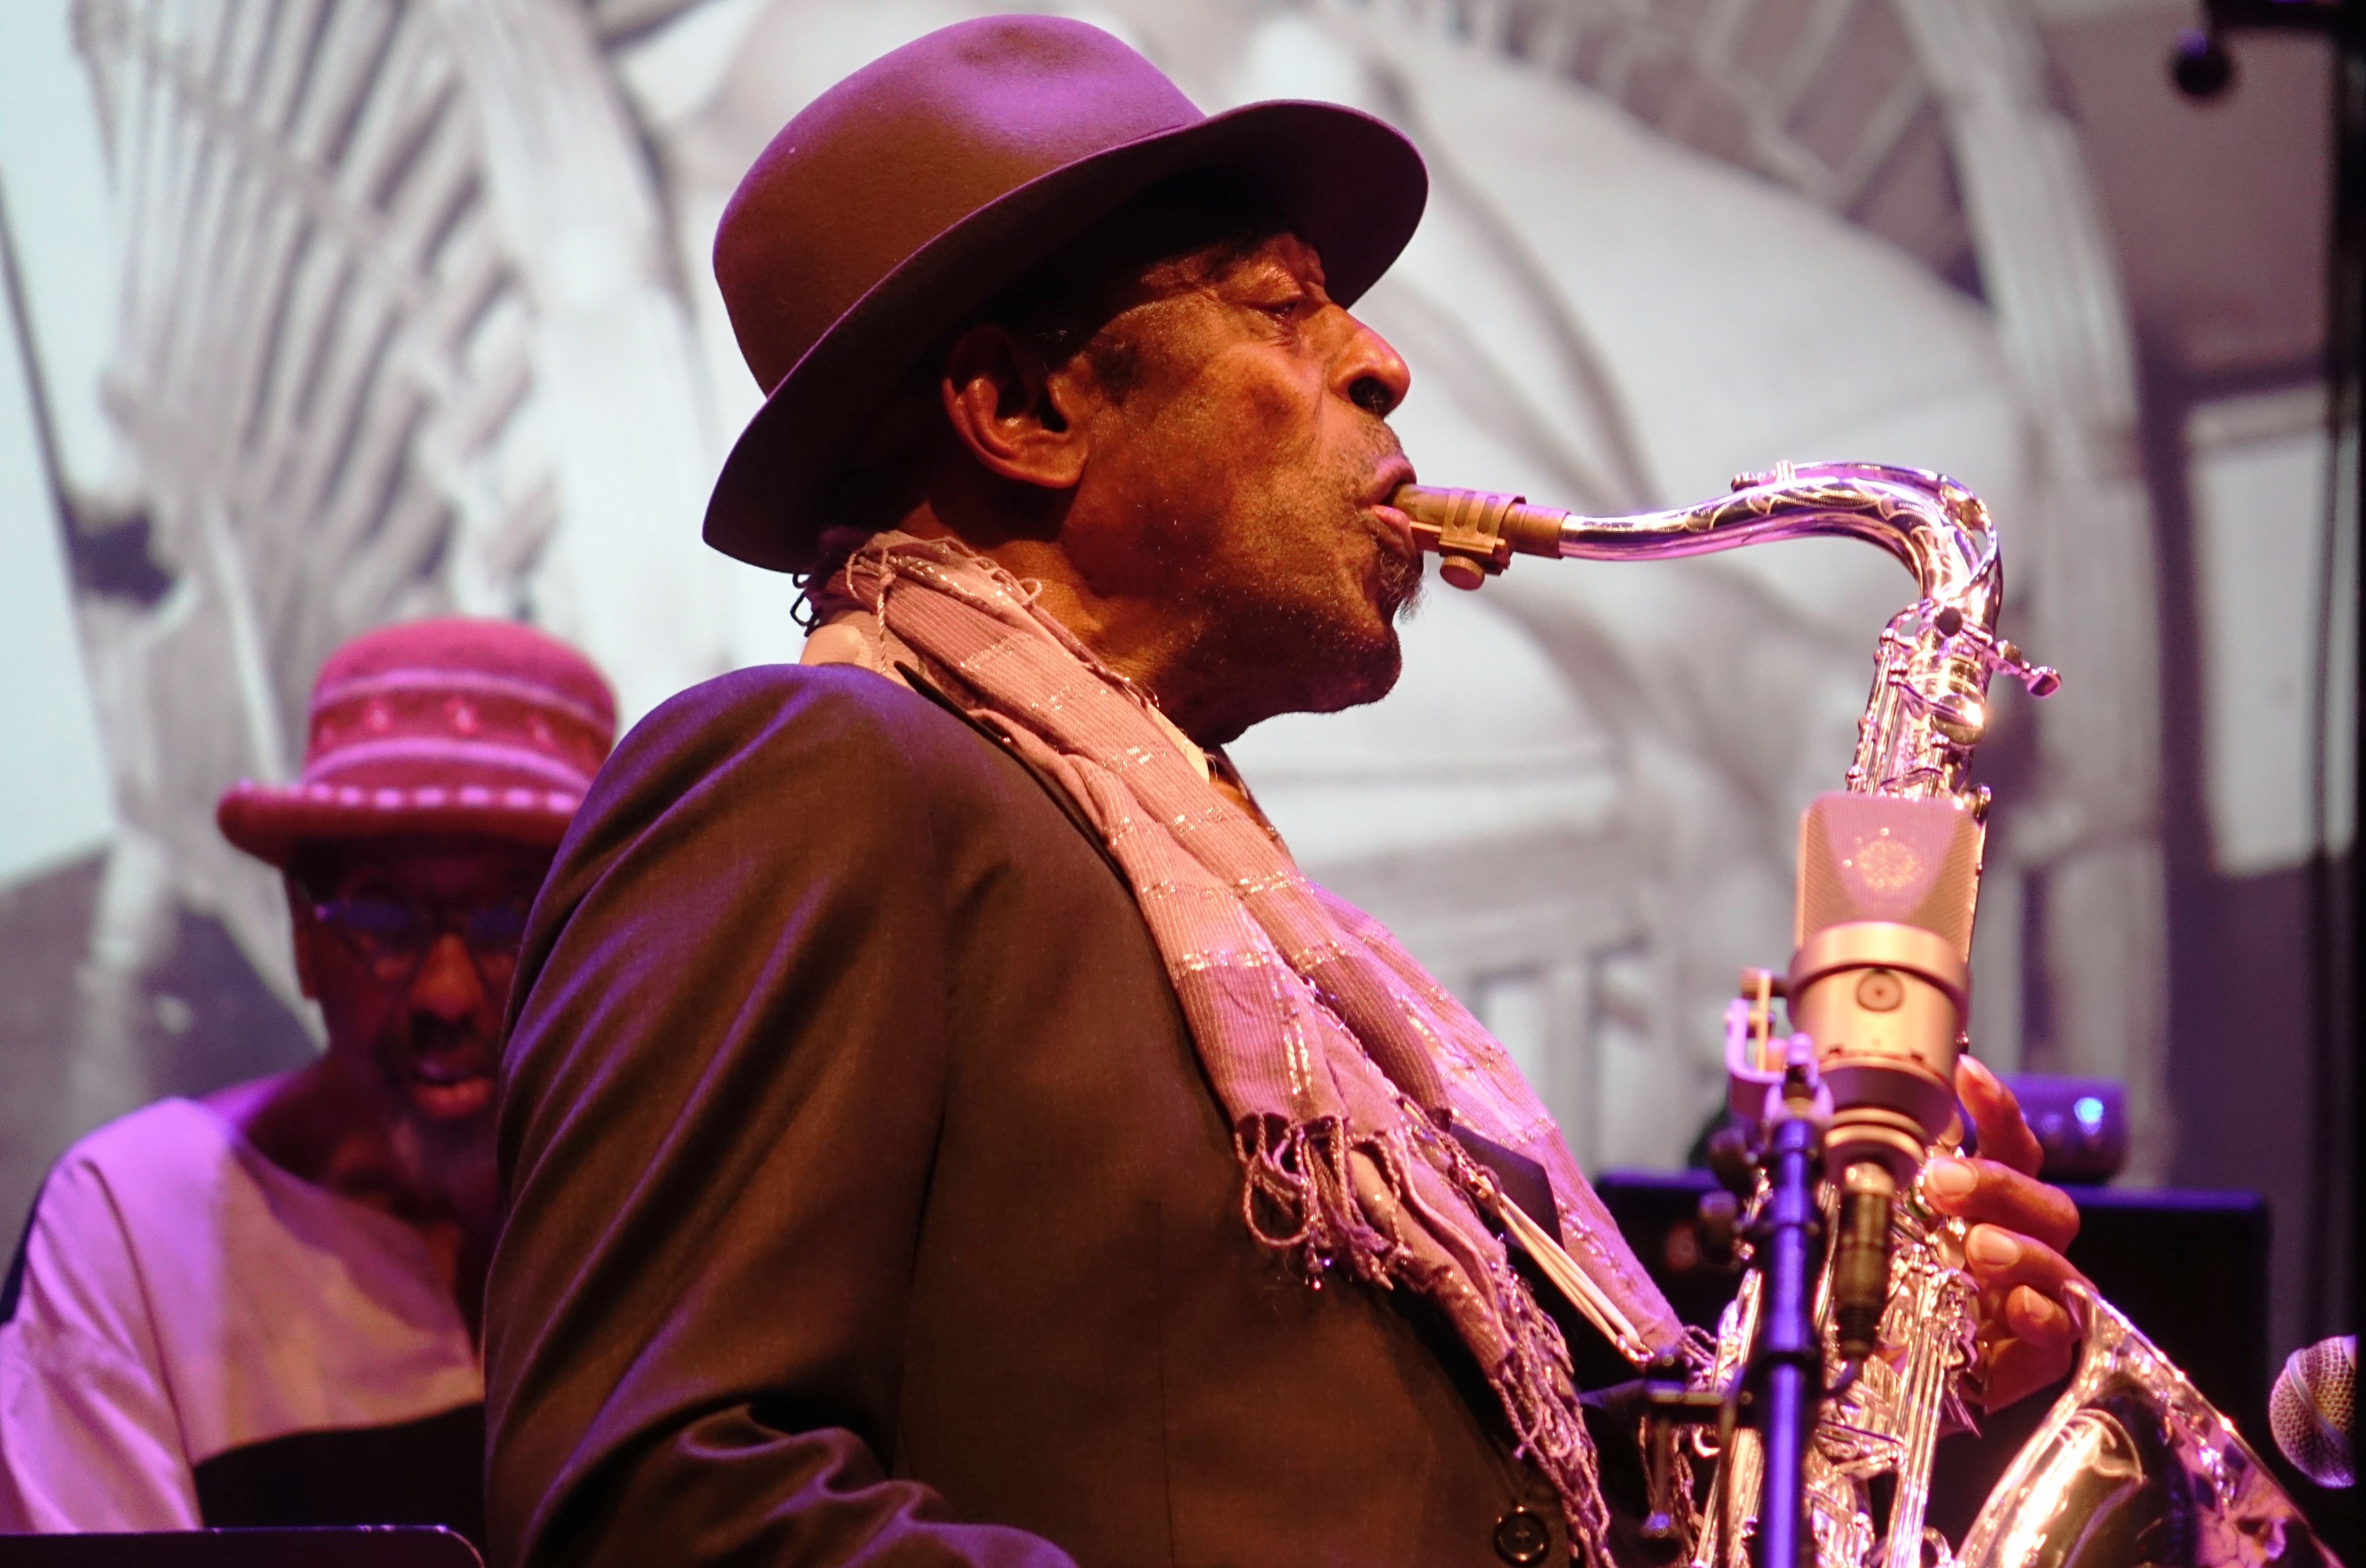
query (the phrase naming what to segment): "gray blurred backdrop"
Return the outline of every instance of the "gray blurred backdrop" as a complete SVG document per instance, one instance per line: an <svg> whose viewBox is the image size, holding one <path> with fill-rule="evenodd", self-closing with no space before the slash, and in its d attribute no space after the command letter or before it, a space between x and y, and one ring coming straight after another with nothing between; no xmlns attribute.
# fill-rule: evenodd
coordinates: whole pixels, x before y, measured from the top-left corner
<svg viewBox="0 0 2366 1568"><path fill-rule="evenodd" d="M1420 236L1363 310L1415 368L1399 427L1425 478L1608 513L1692 502L1779 458L1858 457L1948 469L1988 498L2006 537L2010 634L2066 677L2045 705L2008 693L1981 765L1999 799L1977 944L1975 1048L1995 1066L2123 1078L2135 1122L2128 1183L2259 1188L2276 1216L2275 1353L2331 1328L2346 1273L2341 1161L2308 1010L2309 868L2349 846L2346 711L2346 540L2326 525L2320 348L2327 62L2313 42L2245 39L2238 90L2208 108L2175 97L2162 62L2191 8L2174 0L1125 0L1069 12L1124 35L1210 108L1265 96L1358 103L1405 128L1429 158L1435 194ZM527 616L591 651L636 716L690 682L797 651L789 582L723 560L696 541L705 485L756 398L704 263L718 211L754 151L807 98L876 53L986 6L897 0L25 0L0 20L0 176L14 278L0 353L0 1214L12 1221L67 1141L132 1106L303 1060L318 1026L294 991L276 886L215 834L212 801L233 778L290 776L314 667L343 638L385 620L449 611ZM1380 915L1512 1046L1590 1168L1677 1166L1721 1096L1718 1015L1740 965L1786 960L1796 813L1845 769L1876 635L1911 583L1881 554L1813 541L1676 565L1523 566L1476 597L1432 586L1395 695L1365 711L1265 726L1236 754L1311 872Z"/></svg>

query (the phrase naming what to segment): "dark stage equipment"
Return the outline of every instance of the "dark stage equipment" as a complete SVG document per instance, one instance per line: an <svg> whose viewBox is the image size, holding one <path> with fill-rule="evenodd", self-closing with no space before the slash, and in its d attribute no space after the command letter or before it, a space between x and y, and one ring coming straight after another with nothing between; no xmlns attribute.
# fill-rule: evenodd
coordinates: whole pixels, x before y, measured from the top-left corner
<svg viewBox="0 0 2366 1568"><path fill-rule="evenodd" d="M339 1529L228 1529L136 1534L48 1535L0 1535L0 1561L12 1568L482 1568L481 1559L465 1539L445 1529L423 1527L366 1527Z"/></svg>
<svg viewBox="0 0 2366 1568"><path fill-rule="evenodd" d="M2124 1087L2116 1080L2039 1074L2003 1074L2043 1151L2042 1179L2058 1184L2101 1185L2115 1177L2127 1160L2128 1129Z"/></svg>

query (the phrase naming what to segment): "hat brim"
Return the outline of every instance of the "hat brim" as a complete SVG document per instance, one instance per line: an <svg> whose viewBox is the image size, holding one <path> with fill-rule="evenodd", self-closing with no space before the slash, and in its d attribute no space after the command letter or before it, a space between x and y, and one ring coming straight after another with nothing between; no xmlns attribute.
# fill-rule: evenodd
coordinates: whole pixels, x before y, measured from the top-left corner
<svg viewBox="0 0 2366 1568"><path fill-rule="evenodd" d="M284 870L302 844L344 843L400 835L482 838L534 848L556 848L564 837L581 797L566 792L516 787L391 788L316 785L266 785L242 781L220 798L216 812L218 827L232 846Z"/></svg>
<svg viewBox="0 0 2366 1568"><path fill-rule="evenodd" d="M1428 179L1419 154L1401 132L1376 118L1333 103L1276 101L1254 104L1096 153L1024 184L938 235L857 300L794 366L744 430L724 465L706 513L703 536L713 547L751 565L789 573L812 570L823 525L817 503L844 455L916 359L978 308L1131 198L1168 177L1200 170L1235 169L1256 179L1322 258L1331 298L1350 305L1385 271L1413 235L1425 203Z"/></svg>

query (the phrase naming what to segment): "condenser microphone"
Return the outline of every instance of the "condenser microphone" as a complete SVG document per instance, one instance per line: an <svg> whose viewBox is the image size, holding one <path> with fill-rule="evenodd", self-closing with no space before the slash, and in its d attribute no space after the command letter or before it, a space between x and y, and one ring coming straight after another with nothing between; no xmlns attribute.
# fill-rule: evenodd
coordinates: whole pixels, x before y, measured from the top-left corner
<svg viewBox="0 0 2366 1568"><path fill-rule="evenodd" d="M1954 1071L1968 1013L1968 961L1985 829L1976 817L1948 802L1832 791L1812 801L1801 820L1794 954L1785 988L1792 1027L1812 1039L1819 1076L1831 1093L1831 1117L1824 1136L1825 1158L1841 1189L1831 1296L1840 1354L1854 1365L1871 1356L1888 1294L1891 1208L1897 1190L1916 1179L1927 1147L1946 1129L1955 1109Z"/></svg>
<svg viewBox="0 0 2366 1568"><path fill-rule="evenodd" d="M1950 802L1831 791L1814 799L1801 818L1794 955L1785 988L1793 1027L1813 1038L1820 1074L1831 1091L1835 1115L1827 1141L1827 1158L1837 1169L1868 1158L1881 1164L1898 1183L1912 1179L1929 1145L1944 1131L1955 1111L1954 1068L1968 1015L1970 947L1984 834L1980 821Z"/></svg>
<svg viewBox="0 0 2366 1568"><path fill-rule="evenodd" d="M2276 1445L2293 1466L2322 1487L2342 1488L2355 1483L2350 1438L2356 1380L2356 1337L2344 1336L2326 1339L2294 1351L2275 1382L2269 1400L2270 1425Z"/></svg>

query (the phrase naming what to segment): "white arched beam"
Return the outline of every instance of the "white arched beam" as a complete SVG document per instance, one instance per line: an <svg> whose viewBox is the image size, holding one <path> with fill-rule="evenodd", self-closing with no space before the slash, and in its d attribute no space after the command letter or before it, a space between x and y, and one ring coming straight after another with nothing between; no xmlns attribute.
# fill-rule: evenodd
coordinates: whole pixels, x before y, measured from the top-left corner
<svg viewBox="0 0 2366 1568"><path fill-rule="evenodd" d="M2031 1066L2124 1079L2133 1123L2129 1175L2157 1180L2166 1168L2174 1132L2165 1087L2166 919L2159 818L2160 696L2156 566L2150 505L2135 457L2136 368L2118 271L2074 124L2049 100L2035 28L2015 0L1895 0L1944 108L1985 288L2009 367L2029 411L2034 479L2029 513L2011 535L2025 590L2017 594L2032 651L2065 672L2063 691L2038 707L2041 799L2014 812L1994 852L2043 874L2051 1030Z"/></svg>

